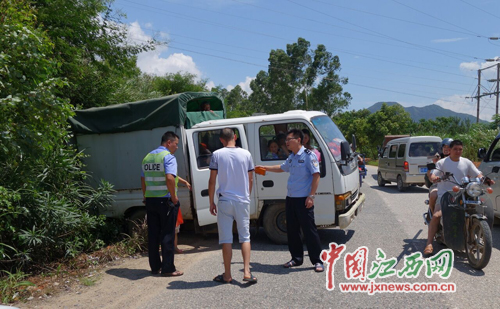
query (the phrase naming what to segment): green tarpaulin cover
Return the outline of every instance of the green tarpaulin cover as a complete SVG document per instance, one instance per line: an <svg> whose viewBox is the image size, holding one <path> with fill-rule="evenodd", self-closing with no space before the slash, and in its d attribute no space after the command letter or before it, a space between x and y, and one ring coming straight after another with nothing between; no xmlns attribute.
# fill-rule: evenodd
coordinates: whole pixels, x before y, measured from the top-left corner
<svg viewBox="0 0 500 309"><path fill-rule="evenodd" d="M141 130L150 130L158 127L175 126L183 126L189 129L194 125L203 121L210 120L221 119L225 118L225 110L222 98L215 93L207 92L187 92L159 98L147 100L76 111L76 115L69 119L73 132L80 134L94 134L127 132ZM201 105L205 102L210 104L211 111L201 111Z"/></svg>

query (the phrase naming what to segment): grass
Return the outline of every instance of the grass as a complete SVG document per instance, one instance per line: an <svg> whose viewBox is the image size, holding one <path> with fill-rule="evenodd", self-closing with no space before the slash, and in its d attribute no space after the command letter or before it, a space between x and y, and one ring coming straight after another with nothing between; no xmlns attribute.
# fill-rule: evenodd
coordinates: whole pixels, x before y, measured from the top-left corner
<svg viewBox="0 0 500 309"><path fill-rule="evenodd" d="M25 302L30 297L37 297L45 295L52 295L62 291L67 291L68 287L79 286L94 286L100 278L98 271L108 264L115 261L119 257L133 256L145 252L147 248L147 224L143 221L137 223L134 232L131 236L127 235L125 239L117 243L113 244L91 253L83 253L76 257L59 261L50 265L39 265L39 272L32 274L26 274L19 270L12 273L5 270L0 270L0 302L4 304L10 304L21 301Z"/></svg>

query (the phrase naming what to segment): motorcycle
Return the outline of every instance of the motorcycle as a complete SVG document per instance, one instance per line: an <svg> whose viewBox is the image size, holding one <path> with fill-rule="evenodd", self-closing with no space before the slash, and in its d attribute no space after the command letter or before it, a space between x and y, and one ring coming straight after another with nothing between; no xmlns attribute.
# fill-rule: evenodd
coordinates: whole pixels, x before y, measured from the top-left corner
<svg viewBox="0 0 500 309"><path fill-rule="evenodd" d="M490 187L486 187L485 184L489 184L490 179L486 175L482 179L465 177L460 182L450 173L438 170L443 173L440 181L447 181L451 182L455 185L452 190L445 193L442 197L440 202L442 214L435 240L454 250L466 252L469 263L474 269L481 269L487 266L491 257L492 247L492 234L491 230L493 225L494 213L492 202L485 194L490 194L494 191ZM432 214L430 208L424 215L424 224L429 225L432 218ZM436 169L434 163L426 165L429 170ZM498 173L500 166L493 167L492 173Z"/></svg>

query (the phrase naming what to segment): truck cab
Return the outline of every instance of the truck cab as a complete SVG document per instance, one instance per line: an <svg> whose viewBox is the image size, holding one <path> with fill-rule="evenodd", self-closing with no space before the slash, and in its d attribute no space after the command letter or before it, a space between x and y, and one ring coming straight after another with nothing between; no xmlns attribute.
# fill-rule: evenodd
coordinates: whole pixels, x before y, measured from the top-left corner
<svg viewBox="0 0 500 309"><path fill-rule="evenodd" d="M287 158L268 156L268 145L272 140L280 144L279 138L291 128L306 129L310 132L310 145L320 157L320 181L315 200L315 220L317 225L322 227L335 226L346 228L361 209L365 198L359 189L359 177L356 158L351 153L342 155L341 144L346 144L345 138L328 116L320 112L291 111L281 114L209 121L198 124L186 131L189 156L189 163L193 189L193 197L198 224L202 226L216 223L216 217L209 214L208 183L210 172L208 165L211 153L222 147L218 138L220 130L227 127L232 128L237 136L237 145L251 152L255 165L273 165L280 164ZM276 243L286 243L285 199L287 191L288 173L267 173L265 176L254 174L254 188L251 194L250 216L255 226L263 226L267 236Z"/></svg>

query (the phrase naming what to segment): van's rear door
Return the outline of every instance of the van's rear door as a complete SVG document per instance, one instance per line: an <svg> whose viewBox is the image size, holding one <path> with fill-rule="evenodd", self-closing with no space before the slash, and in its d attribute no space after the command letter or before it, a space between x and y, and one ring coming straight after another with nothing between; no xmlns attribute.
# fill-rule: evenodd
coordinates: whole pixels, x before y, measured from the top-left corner
<svg viewBox="0 0 500 309"><path fill-rule="evenodd" d="M217 126L206 128L199 128L186 130L189 156L189 164L191 173L192 187L192 191L194 206L197 215L198 223L201 226L212 224L217 222L216 216L211 215L209 209L210 205L208 191L208 183L210 175L209 165L212 153L218 149L223 147L219 139L219 133L221 129L228 127L234 129L237 136L237 146L241 147L248 150L248 144L243 125L227 125L223 126ZM219 187L217 183L216 188Z"/></svg>

